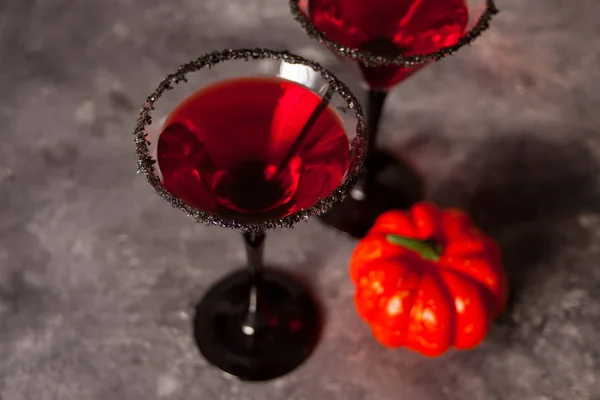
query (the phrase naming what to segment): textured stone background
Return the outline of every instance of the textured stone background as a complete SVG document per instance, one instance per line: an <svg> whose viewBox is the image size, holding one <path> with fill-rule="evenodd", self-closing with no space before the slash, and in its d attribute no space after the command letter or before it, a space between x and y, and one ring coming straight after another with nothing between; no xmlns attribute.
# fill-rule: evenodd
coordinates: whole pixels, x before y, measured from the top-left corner
<svg viewBox="0 0 600 400"><path fill-rule="evenodd" d="M421 72L392 92L383 123L382 144L414 165L426 180L428 199L470 208L478 222L501 242L514 293L509 311L494 327L486 343L472 352L452 352L439 359L427 359L406 351L388 351L377 345L354 312L346 264L355 242L313 221L268 238L268 260L300 271L315 285L329 314L324 337L312 359L289 376L264 384L245 384L226 381L198 355L190 334L190 310L207 286L243 262L241 240L235 232L196 225L154 195L143 178L136 175L131 134L139 105L161 78L180 63L214 48L256 46L286 49L314 58L353 81L347 69L307 37L288 15L287 0L0 0L0 400L262 399L485 400L600 399L600 111L600 3L596 0L498 0L502 11L490 31L473 46Z"/></svg>

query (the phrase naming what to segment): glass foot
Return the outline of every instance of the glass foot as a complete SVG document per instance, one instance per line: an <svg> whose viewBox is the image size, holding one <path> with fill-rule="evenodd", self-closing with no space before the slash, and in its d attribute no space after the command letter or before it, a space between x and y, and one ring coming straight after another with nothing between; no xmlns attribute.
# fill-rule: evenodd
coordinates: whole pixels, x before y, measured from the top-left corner
<svg viewBox="0 0 600 400"><path fill-rule="evenodd" d="M309 357L317 344L322 325L321 314L317 305L306 289L297 280L282 272L266 269L263 273L257 292L257 312L252 320L252 324L248 324L248 314L252 284L251 276L248 270L237 271L221 280L207 292L196 308L194 324L194 335L201 354L212 364L233 377L246 381L262 381L279 377L295 369Z"/></svg>
<svg viewBox="0 0 600 400"><path fill-rule="evenodd" d="M383 212L393 209L404 209L408 208L423 197L423 188L421 179L414 170L396 160L388 153L378 150L368 158L368 167L373 169L376 179L367 185L365 190L355 189L345 201L336 205L331 211L319 217L322 222L355 238L361 238L365 236L376 220Z"/></svg>

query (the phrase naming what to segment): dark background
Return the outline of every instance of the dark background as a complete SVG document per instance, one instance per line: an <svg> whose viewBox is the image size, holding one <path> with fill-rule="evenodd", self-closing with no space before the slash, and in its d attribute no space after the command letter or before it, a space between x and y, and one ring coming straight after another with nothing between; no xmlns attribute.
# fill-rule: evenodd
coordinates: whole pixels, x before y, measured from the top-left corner
<svg viewBox="0 0 600 400"><path fill-rule="evenodd" d="M501 242L513 291L512 303L482 346L471 352L451 352L439 359L428 359L404 350L389 351L376 344L354 310L347 265L355 242L314 221L267 238L267 260L301 273L314 285L329 315L323 338L312 359L283 379L261 384L228 382L199 356L191 337L190 315L194 304L209 285L244 262L241 240L237 232L197 225L159 199L136 170L131 133L141 104L163 76L201 53L224 47L260 46L289 50L317 60L349 80L357 80L291 20L286 0L0 0L0 400L67 400L204 399L495 400L600 399L600 82L600 3L596 0L499 0L500 13L489 30L475 44L415 75L391 93L382 124L382 144L412 164L425 178L428 199L469 209L478 223Z"/></svg>

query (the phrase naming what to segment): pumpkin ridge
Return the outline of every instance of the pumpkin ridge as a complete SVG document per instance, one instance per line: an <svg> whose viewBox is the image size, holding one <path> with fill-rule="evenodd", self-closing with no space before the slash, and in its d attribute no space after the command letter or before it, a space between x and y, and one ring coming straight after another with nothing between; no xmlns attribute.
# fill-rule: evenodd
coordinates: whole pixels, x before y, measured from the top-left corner
<svg viewBox="0 0 600 400"><path fill-rule="evenodd" d="M461 264L471 263L475 263L480 262L490 269L491 275L496 279L501 279L501 271L496 264L496 263L483 256L478 257L459 259ZM479 281L482 285L488 286L487 282L478 280L474 275L473 278ZM445 265L445 268L455 270L451 265ZM481 268L477 269L473 268L473 271L479 271L486 268ZM471 276L468 271L461 271L470 276Z"/></svg>
<svg viewBox="0 0 600 400"><path fill-rule="evenodd" d="M407 338L410 324L410 316L412 312L412 309L416 301L418 295L421 290L420 288L424 273L415 272L418 277L418 280L415 286L416 290L411 290L409 293L408 299L406 303L407 307L406 308L408 317L407 318L406 328L402 331L401 339L402 337L402 343L406 343Z"/></svg>
<svg viewBox="0 0 600 400"><path fill-rule="evenodd" d="M490 325L493 320L494 310L494 297L488 289L480 284L476 281L458 273L455 271L445 270L440 275L449 290L452 286L452 281L458 284L456 297L453 297L454 304L456 312L456 339L454 343L454 347L460 349L468 349L481 342L472 343L465 348L464 340L459 346L463 332L458 329L467 327L459 324L462 317L464 322L473 320L468 316L478 315L484 319L476 319L484 326L484 330L488 330ZM467 304L463 303L462 308L470 302L481 305L480 310L475 309L468 314L460 314L456 300L460 297L464 301L468 299ZM462 291L466 288L467 297L464 297L465 292ZM472 288L473 292L469 292ZM470 338L477 337L476 335ZM483 338L478 339L483 341Z"/></svg>
<svg viewBox="0 0 600 400"><path fill-rule="evenodd" d="M455 298L449 288L442 276L439 268L436 268L434 274L432 271L432 276L436 283L444 294L447 300L448 304L453 305L449 308L452 310L447 333L450 339L449 342L453 348L456 339L457 327L457 312L455 302Z"/></svg>
<svg viewBox="0 0 600 400"><path fill-rule="evenodd" d="M450 272L459 276L463 279L473 282L479 287L485 290L493 300L495 308L499 307L500 298L498 299L497 295L492 291L488 285L465 272L451 267L452 266L444 265L442 262L437 265L446 272Z"/></svg>
<svg viewBox="0 0 600 400"><path fill-rule="evenodd" d="M418 280L415 286L416 290L412 291L409 302L408 301L409 307L406 308L409 316L407 325L402 335L402 342L407 346L408 333L410 329L412 323L412 319L411 317L413 308L417 300L423 292L423 289L421 288L424 275L425 275L425 271L420 272L422 273L418 273ZM411 347L410 345L406 347Z"/></svg>

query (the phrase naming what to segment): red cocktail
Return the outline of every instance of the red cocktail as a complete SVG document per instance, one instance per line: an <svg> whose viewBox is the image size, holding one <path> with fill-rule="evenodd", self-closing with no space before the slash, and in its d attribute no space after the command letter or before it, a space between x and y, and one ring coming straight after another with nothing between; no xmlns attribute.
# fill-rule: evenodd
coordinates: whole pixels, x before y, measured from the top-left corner
<svg viewBox="0 0 600 400"><path fill-rule="evenodd" d="M325 198L340 185L348 169L350 145L342 122L331 107L327 107L308 131L301 146L286 161L284 159L321 99L319 95L299 84L285 79L272 77L244 77L220 82L201 89L183 101L169 116L159 137L157 157L165 188L188 204L207 212L240 220L259 221L286 216L312 206L320 198Z"/></svg>
<svg viewBox="0 0 600 400"><path fill-rule="evenodd" d="M432 53L444 47L456 44L464 32L468 22L468 7L464 0L310 0L308 4L309 15L316 28L333 41L345 47L358 49L386 59L394 59L399 56ZM423 65L410 67L399 65L386 65L369 67L359 60L362 75L367 85L372 89L387 90L408 77Z"/></svg>

